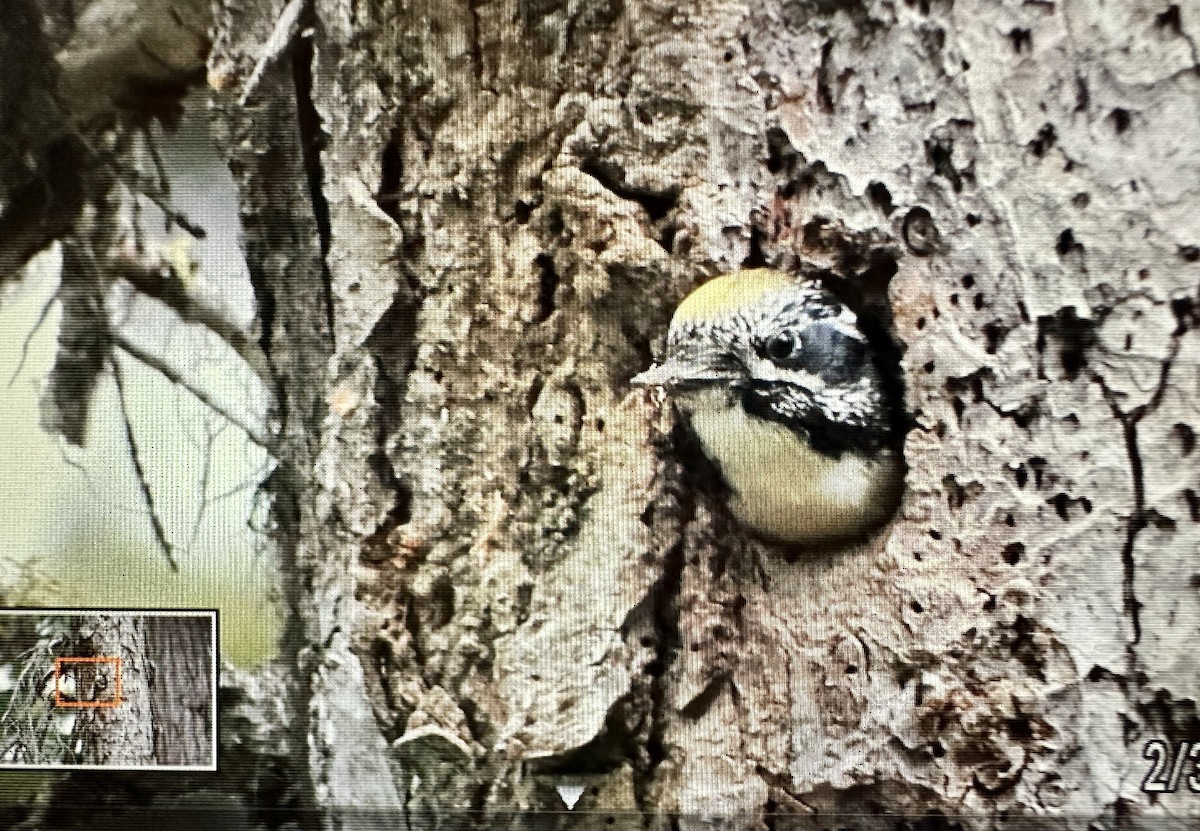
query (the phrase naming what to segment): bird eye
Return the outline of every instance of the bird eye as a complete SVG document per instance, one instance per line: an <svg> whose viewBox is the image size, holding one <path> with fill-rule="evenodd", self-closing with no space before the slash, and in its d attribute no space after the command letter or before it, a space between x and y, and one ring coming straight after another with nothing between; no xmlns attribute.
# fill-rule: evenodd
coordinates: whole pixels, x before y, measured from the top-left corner
<svg viewBox="0 0 1200 831"><path fill-rule="evenodd" d="M766 357L778 364L794 361L800 351L801 345L799 338L790 332L781 332L771 336L764 342L762 350Z"/></svg>
<svg viewBox="0 0 1200 831"><path fill-rule="evenodd" d="M759 355L783 369L803 369L822 378L828 383L843 383L854 380L862 373L867 355L867 344L823 321L819 321L803 329L803 339L796 331L784 331L773 333L757 342L756 348Z"/></svg>
<svg viewBox="0 0 1200 831"><path fill-rule="evenodd" d="M829 383L844 383L852 380L860 375L867 358L867 347L863 342L832 327L820 323L810 327L805 332L809 348L807 358L810 370L815 372Z"/></svg>

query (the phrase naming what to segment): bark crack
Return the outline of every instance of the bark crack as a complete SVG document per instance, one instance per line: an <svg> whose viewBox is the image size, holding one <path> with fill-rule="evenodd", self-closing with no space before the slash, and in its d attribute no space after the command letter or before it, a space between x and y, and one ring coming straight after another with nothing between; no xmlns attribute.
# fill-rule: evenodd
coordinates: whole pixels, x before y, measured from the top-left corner
<svg viewBox="0 0 1200 831"><path fill-rule="evenodd" d="M316 56L313 37L302 37L297 40L292 59L292 72L296 95L297 125L313 215L318 234L325 315L331 341L336 344L335 318L332 279L328 263L331 241L331 224L329 204L324 193L324 169L321 157L328 138L323 129L321 116L315 104L313 68ZM317 27L316 11L310 7L303 12L303 28Z"/></svg>
<svg viewBox="0 0 1200 831"><path fill-rule="evenodd" d="M1127 645L1127 675L1134 679L1137 661L1136 650L1142 636L1140 612L1143 605L1136 597L1136 563L1134 553L1138 535L1148 524L1152 511L1145 506L1144 466L1138 443L1138 425L1143 418L1157 408L1168 389L1170 370L1180 348L1180 337L1186 326L1182 320L1179 328L1173 333L1168 355L1161 363L1160 374L1156 387L1148 401L1128 411L1121 409L1119 395L1111 389L1099 373L1093 374L1093 379L1099 386L1114 416L1121 425L1130 465L1134 504L1126 525L1126 537L1121 554L1123 573L1123 604L1125 613L1130 620L1134 635Z"/></svg>

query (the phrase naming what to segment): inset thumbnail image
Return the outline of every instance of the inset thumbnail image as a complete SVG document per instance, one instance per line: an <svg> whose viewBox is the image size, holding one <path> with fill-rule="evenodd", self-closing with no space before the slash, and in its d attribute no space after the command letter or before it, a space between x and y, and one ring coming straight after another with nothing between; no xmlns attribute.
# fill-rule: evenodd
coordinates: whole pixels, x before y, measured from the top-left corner
<svg viewBox="0 0 1200 831"><path fill-rule="evenodd" d="M207 610L167 611L104 611L73 609L0 610L0 768L71 768L216 770L216 612Z"/></svg>

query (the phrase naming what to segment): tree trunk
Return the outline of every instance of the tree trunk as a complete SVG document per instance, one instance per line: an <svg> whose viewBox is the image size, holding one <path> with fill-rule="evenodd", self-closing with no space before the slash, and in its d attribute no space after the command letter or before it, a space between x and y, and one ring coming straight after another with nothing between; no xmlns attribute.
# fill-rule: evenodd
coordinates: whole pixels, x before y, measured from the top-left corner
<svg viewBox="0 0 1200 831"><path fill-rule="evenodd" d="M1194 638L1200 617L1194 556L1200 515L1195 453L1200 171L1200 14L1164 0L997 3L937 0L735 2L499 0L492 2L219 1L207 73L225 149L240 187L246 242L275 402L280 468L268 484L293 615L283 744L308 751L291 804L314 808L321 825L337 828L370 808L402 826L524 827L533 821L600 826L630 811L654 828L892 827L904 815L921 827L1000 827L1006 817L1037 817L1071 829L1200 814L1188 794L1146 795L1147 741L1200 741ZM653 359L675 304L710 275L760 264L822 278L886 324L906 379L908 488L897 516L869 541L834 553L786 551L742 532L673 412L627 385Z"/></svg>
<svg viewBox="0 0 1200 831"><path fill-rule="evenodd" d="M213 766L212 661L212 621L206 617L147 617L145 621L147 637L147 655L153 666L153 680L150 686L150 700L153 722L155 764L181 766Z"/></svg>
<svg viewBox="0 0 1200 831"><path fill-rule="evenodd" d="M80 708L76 730L82 742L82 759L84 764L134 768L155 765L155 759L149 671L146 656L146 629L144 617L98 615L80 618L77 630L78 649L85 659L102 659L97 663L78 663L74 668L76 676L76 697L80 703L113 701L113 706L85 706Z"/></svg>
<svg viewBox="0 0 1200 831"><path fill-rule="evenodd" d="M291 165L247 182L246 202L260 212L289 208L281 227L250 225L251 248L275 312L267 330L296 419L307 419L295 506L298 549L323 552L306 606L329 613L316 641L340 667L347 647L360 658L375 718L403 766L417 765L433 735L447 751L438 773L459 786L404 796L451 812L474 808L483 827L516 808L557 809L559 784L586 783L578 810L642 811L760 828L769 812L988 815L1000 810L1094 818L1162 811L1138 793L1143 739L1195 737L1193 664L1174 649L1200 616L1186 555L1195 540L1194 477L1170 462L1191 450L1194 356L1196 141L1172 133L1197 115L1194 19L1155 5L879 3L406 4L383 12L332 0L317 3L290 61L249 95L256 115L248 143ZM900 515L872 541L835 555L792 557L742 534L700 479L672 422L626 384L647 363L675 303L707 275L758 263L817 273L889 303L915 424L906 443L908 490ZM245 67L271 21L228 7L212 67ZM281 175L294 187L305 159L314 220L300 228L294 210L305 196L276 193ZM332 764L315 772L332 795L344 788Z"/></svg>

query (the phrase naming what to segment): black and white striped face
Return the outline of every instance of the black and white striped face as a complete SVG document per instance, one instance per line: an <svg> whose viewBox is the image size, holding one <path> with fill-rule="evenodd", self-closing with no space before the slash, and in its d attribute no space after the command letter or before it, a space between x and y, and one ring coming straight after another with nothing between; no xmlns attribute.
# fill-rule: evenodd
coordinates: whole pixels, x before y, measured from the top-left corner
<svg viewBox="0 0 1200 831"><path fill-rule="evenodd" d="M664 362L634 379L634 383L662 385L686 408L696 392L715 388L728 390L730 403L740 404L750 415L785 425L802 436L817 452L835 458L848 451L870 456L887 445L891 424L884 389L870 347L852 312L822 289L774 271L760 270L724 275L704 285L682 302L671 323Z"/></svg>

